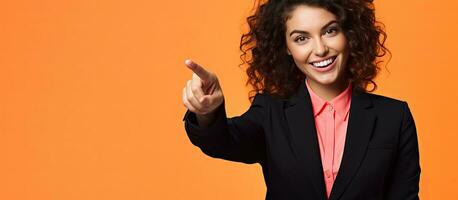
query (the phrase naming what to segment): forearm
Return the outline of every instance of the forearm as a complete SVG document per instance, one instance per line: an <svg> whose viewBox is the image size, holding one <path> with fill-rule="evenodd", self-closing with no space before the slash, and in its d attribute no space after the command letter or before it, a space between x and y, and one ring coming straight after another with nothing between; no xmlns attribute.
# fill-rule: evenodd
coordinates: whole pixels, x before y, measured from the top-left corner
<svg viewBox="0 0 458 200"><path fill-rule="evenodd" d="M227 119L224 102L216 109L214 113L209 116L200 116L188 110L184 118L186 133L193 144L197 146L206 154L212 157L247 163L253 163L258 162L264 158L265 148L262 125L264 113L262 99L259 97L255 99L253 104L247 112L240 116Z"/></svg>
<svg viewBox="0 0 458 200"><path fill-rule="evenodd" d="M196 114L196 117L199 127L206 128L210 126L214 121L216 117L216 114L217 113L213 112L206 115L202 115Z"/></svg>

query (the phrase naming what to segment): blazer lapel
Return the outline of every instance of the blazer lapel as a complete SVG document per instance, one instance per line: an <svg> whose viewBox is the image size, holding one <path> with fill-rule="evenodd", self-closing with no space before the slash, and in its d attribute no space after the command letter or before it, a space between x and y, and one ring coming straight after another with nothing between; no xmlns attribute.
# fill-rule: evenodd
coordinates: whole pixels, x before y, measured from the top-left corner
<svg viewBox="0 0 458 200"><path fill-rule="evenodd" d="M289 138L291 147L300 167L303 168L306 173L309 180L313 183L316 194L321 199L326 199L325 185L323 172L317 135L310 96L305 85L304 81L300 86L297 93L291 97L287 103L285 110L286 119L288 123L290 131L287 133Z"/></svg>
<svg viewBox="0 0 458 200"><path fill-rule="evenodd" d="M356 174L365 155L368 143L372 135L376 117L372 109L372 102L368 94L354 91L352 97L351 105L349 115L346 138L343 156L339 171L333 186L333 188L329 200L338 200Z"/></svg>
<svg viewBox="0 0 458 200"><path fill-rule="evenodd" d="M290 98L286 105L285 111L286 119L290 129L288 135L293 152L300 166L304 168L308 177L313 183L316 194L321 199L326 199L326 194L322 164L314 118L312 105L309 93L304 82L300 86L297 93ZM358 170L366 152L367 146L372 134L376 118L375 114L371 112L372 102L368 94L356 91L353 91L349 115L345 145L342 161L329 199L334 200L339 199L355 175Z"/></svg>

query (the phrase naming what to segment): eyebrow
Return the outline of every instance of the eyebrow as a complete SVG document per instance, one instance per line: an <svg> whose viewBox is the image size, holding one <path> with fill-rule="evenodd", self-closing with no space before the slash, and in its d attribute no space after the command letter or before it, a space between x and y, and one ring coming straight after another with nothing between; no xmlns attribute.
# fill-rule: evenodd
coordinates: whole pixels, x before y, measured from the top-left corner
<svg viewBox="0 0 458 200"><path fill-rule="evenodd" d="M290 36L295 33L310 34L306 31L298 30L294 30L288 35ZM324 25L321 29L325 29L326 28L332 24L334 23L338 23L337 22L336 20L333 20Z"/></svg>

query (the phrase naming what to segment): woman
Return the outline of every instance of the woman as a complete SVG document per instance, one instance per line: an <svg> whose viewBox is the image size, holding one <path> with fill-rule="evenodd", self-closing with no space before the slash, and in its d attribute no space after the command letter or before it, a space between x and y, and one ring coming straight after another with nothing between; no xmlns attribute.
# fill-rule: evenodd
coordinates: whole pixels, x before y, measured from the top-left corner
<svg viewBox="0 0 458 200"><path fill-rule="evenodd" d="M186 130L191 142L211 157L246 163L261 163L267 188L266 199L288 200L293 199L324 199L341 200L396 199L403 200L418 199L420 173L418 143L414 120L406 102L369 93L377 88L374 79L378 71L379 58L388 51L384 46L385 32L376 24L372 2L367 0L272 0L259 4L254 15L248 17L249 32L243 35L241 42L242 58L247 65L248 83L255 89L250 109L239 117L227 118L223 94L216 75L188 59L184 63L195 73L183 90L183 103L188 109L184 118ZM373 90L366 89L372 83Z"/></svg>

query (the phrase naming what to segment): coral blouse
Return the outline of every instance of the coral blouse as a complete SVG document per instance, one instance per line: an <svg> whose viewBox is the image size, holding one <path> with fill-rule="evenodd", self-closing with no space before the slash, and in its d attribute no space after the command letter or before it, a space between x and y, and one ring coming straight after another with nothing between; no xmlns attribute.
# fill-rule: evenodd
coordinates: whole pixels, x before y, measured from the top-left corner
<svg viewBox="0 0 458 200"><path fill-rule="evenodd" d="M348 116L351 102L352 90L352 84L350 83L348 87L344 91L329 102L316 95L309 86L306 79L306 85L310 94L314 115L316 129L319 142L320 151L325 183L326 187L327 196L329 199L333 184L338 173L343 154L348 122Z"/></svg>

